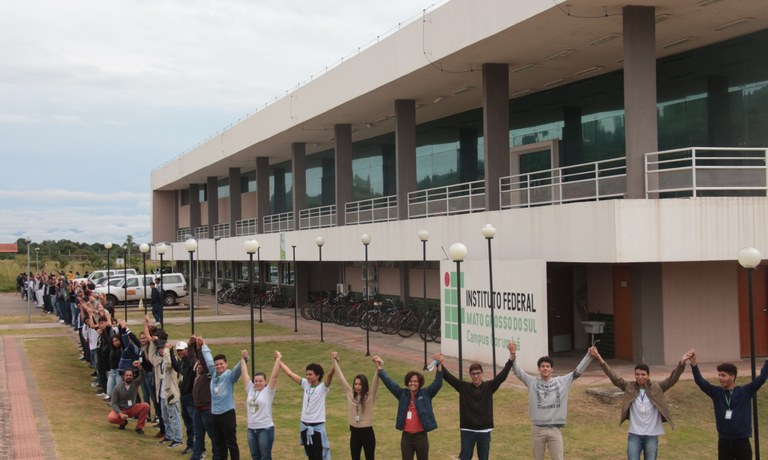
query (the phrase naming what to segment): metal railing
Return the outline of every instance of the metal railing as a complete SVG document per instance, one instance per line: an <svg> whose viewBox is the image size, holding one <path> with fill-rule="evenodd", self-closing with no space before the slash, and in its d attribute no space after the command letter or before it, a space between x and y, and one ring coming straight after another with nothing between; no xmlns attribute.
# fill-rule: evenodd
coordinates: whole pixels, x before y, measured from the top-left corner
<svg viewBox="0 0 768 460"><path fill-rule="evenodd" d="M328 205L319 207L304 209L299 211L299 229L304 230L304 229L323 228L332 227L336 226L336 205Z"/></svg>
<svg viewBox="0 0 768 460"><path fill-rule="evenodd" d="M505 209L566 203L570 202L622 198L626 195L626 169L625 158L618 158L515 175L500 178L500 208Z"/></svg>
<svg viewBox="0 0 768 460"><path fill-rule="evenodd" d="M380 197L348 203L345 206L345 225L351 225L379 222L392 221L397 220L398 216L397 207L397 198L395 194L390 196Z"/></svg>
<svg viewBox="0 0 768 460"><path fill-rule="evenodd" d="M258 232L258 221L255 217L250 219L244 219L236 221L235 226L235 236L239 236L256 235Z"/></svg>
<svg viewBox="0 0 768 460"><path fill-rule="evenodd" d="M485 210L485 186L482 180L441 187L437 187L408 193L408 219L433 216L480 212Z"/></svg>
<svg viewBox="0 0 768 460"><path fill-rule="evenodd" d="M292 211L283 213L268 215L263 217L263 233L275 233L294 230L294 215Z"/></svg>
<svg viewBox="0 0 768 460"><path fill-rule="evenodd" d="M231 236L230 223L222 223L214 225L214 238L227 238Z"/></svg>
<svg viewBox="0 0 768 460"><path fill-rule="evenodd" d="M691 147L686 148L649 153L645 155L645 186L646 198L721 196L768 196L768 148L712 147Z"/></svg>
<svg viewBox="0 0 768 460"><path fill-rule="evenodd" d="M179 242L184 242L190 235L191 237L192 232L190 227L183 227L185 228L181 228L177 229L176 234L176 241Z"/></svg>
<svg viewBox="0 0 768 460"><path fill-rule="evenodd" d="M196 227L194 230L194 238L198 240L204 239L208 239L209 237L209 226L199 226L201 227Z"/></svg>

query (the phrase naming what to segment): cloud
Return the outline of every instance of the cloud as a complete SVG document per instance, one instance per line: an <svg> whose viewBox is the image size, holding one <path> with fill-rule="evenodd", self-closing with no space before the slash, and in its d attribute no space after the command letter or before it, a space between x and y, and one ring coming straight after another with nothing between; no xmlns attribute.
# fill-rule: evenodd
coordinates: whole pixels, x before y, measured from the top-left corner
<svg viewBox="0 0 768 460"><path fill-rule="evenodd" d="M57 189L36 189L34 190L0 190L0 199L4 199L11 200L7 204L13 203L17 205L32 202L43 202L47 204L66 203L76 204L85 206L91 203L125 202L132 203L135 205L149 203L150 198L148 193L125 192L99 193L81 191Z"/></svg>

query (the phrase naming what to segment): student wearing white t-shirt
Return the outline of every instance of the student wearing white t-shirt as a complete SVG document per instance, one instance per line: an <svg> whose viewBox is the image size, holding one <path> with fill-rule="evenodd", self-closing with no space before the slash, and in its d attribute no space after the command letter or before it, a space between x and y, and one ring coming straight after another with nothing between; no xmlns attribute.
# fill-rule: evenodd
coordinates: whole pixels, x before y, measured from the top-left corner
<svg viewBox="0 0 768 460"><path fill-rule="evenodd" d="M684 371L686 364L693 357L693 350L686 352L668 378L659 382L651 381L649 367L642 363L636 365L634 371L634 381L627 381L616 374L604 360L595 346L588 349L590 356L599 362L603 370L613 384L624 392L619 424L629 419L627 454L628 460L640 460L642 452L644 460L656 460L658 453L658 436L664 435L663 422L668 422L674 429L674 425L669 407L666 402L664 393L675 385Z"/></svg>
<svg viewBox="0 0 768 460"><path fill-rule="evenodd" d="M306 366L306 378L302 378L293 372L282 360L279 367L295 382L301 385L304 392L301 417L300 429L301 443L309 460L325 460L330 459L330 449L325 424L325 402L335 370L332 366L323 382L324 369L319 364L311 363Z"/></svg>
<svg viewBox="0 0 768 460"><path fill-rule="evenodd" d="M250 453L253 460L272 460L272 450L275 434L274 425L272 417L272 407L281 360L281 352L275 351L275 362L270 376L269 383L267 383L266 375L262 372L255 373L252 380L249 376L246 361L241 359L240 365L247 396L246 403L247 422L248 426L247 436Z"/></svg>

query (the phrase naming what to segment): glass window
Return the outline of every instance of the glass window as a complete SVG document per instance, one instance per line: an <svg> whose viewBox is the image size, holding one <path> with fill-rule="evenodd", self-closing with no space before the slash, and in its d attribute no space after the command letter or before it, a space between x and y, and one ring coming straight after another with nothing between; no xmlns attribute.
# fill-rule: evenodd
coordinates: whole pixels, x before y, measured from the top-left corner
<svg viewBox="0 0 768 460"><path fill-rule="evenodd" d="M199 186L198 194L199 198L199 202L202 203L207 201L207 187L204 183Z"/></svg>
<svg viewBox="0 0 768 460"><path fill-rule="evenodd" d="M219 199L224 198L226 198L230 196L230 191L229 180L228 178L226 179L222 179L218 181L218 191L217 189Z"/></svg>
<svg viewBox="0 0 768 460"><path fill-rule="evenodd" d="M251 171L241 175L240 179L241 183L241 193L256 192L256 175L255 171Z"/></svg>
<svg viewBox="0 0 768 460"><path fill-rule="evenodd" d="M181 206L184 206L189 205L190 199L189 190L184 189L180 191L180 196Z"/></svg>

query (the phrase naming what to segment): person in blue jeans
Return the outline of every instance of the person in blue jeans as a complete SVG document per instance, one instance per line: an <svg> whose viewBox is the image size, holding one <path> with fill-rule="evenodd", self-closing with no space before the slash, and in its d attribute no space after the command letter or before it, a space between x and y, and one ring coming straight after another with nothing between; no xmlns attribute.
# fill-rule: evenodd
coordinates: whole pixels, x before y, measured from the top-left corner
<svg viewBox="0 0 768 460"><path fill-rule="evenodd" d="M685 369L686 361L690 360L693 354L692 350L684 354L668 378L659 382L651 380L649 367L643 363L638 363L634 369L634 381L629 382L618 376L605 361L599 353L597 348L593 346L588 351L590 356L600 364L604 372L615 386L623 391L623 399L619 424L629 419L627 454L628 460L640 460L642 453L644 460L656 460L658 452L658 436L664 434L663 422L669 422L670 426L674 428L674 423L664 395L666 391L676 384Z"/></svg>
<svg viewBox="0 0 768 460"><path fill-rule="evenodd" d="M248 430L247 437L250 453L253 460L272 460L272 447L274 442L275 430L272 415L272 407L282 355L279 351L275 351L274 356L275 360L268 383L266 376L263 372L256 372L251 380L248 371L246 358L247 354L241 359L240 363L246 395L246 406Z"/></svg>
<svg viewBox="0 0 768 460"><path fill-rule="evenodd" d="M749 438L752 434L752 399L768 377L768 359L764 364L759 375L746 385L736 386L737 367L731 363L723 363L717 366L719 386L712 385L703 378L697 364L697 356L692 349L691 366L695 382L703 392L712 399L718 436L718 460L748 460L752 458L752 449Z"/></svg>
<svg viewBox="0 0 768 460"><path fill-rule="evenodd" d="M212 428L211 437L213 445L213 457L218 460L226 460L229 456L234 460L239 460L240 455L237 440L237 432L236 415L234 399L234 387L241 374L241 366L234 366L230 371L225 354L219 354L214 356L201 337L197 337L208 371L212 378L210 383L211 397L211 412ZM241 354L243 360L247 360L247 351L242 349Z"/></svg>
<svg viewBox="0 0 768 460"><path fill-rule="evenodd" d="M437 428L437 424L432 407L432 400L442 387L443 377L442 354L437 354L432 358L438 362L435 380L428 387L424 388L424 377L420 372L410 371L404 377L405 388L400 387L395 381L391 379L383 368L383 359L374 355L373 360L376 365L379 377L386 387L398 401L398 405L395 428L402 431L401 442L401 454L403 460L412 460L415 453L417 460L427 460L429 456L429 442L427 433Z"/></svg>

